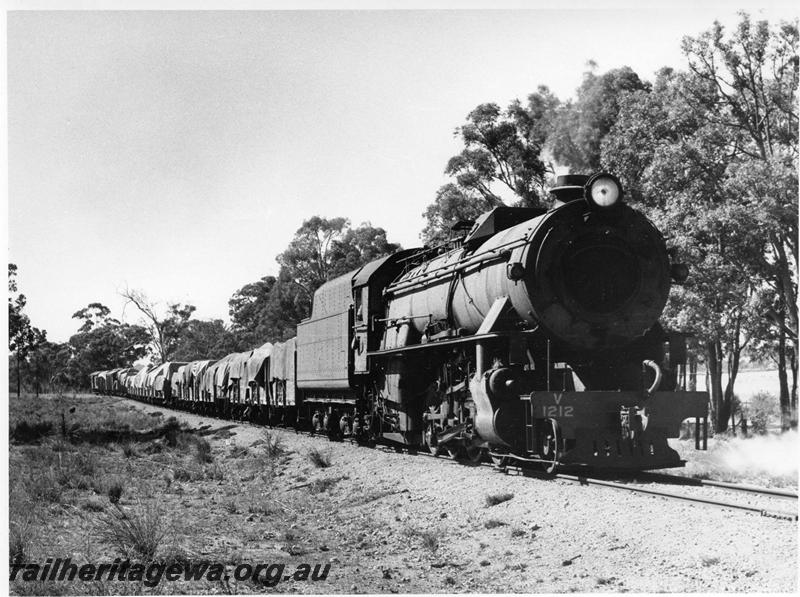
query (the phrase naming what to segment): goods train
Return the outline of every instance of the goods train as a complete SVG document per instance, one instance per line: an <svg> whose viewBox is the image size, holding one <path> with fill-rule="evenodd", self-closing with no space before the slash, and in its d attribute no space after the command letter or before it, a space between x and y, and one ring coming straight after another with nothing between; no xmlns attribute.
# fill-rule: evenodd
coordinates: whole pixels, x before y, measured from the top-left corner
<svg viewBox="0 0 800 597"><path fill-rule="evenodd" d="M639 470L681 466L683 462L667 440L678 436L682 421L694 418L696 448L707 425L707 393L686 390L686 335L666 331L659 323L672 282L684 283L689 275L687 265L673 262L663 236L643 214L625 203L621 182L608 173L559 176L550 209L499 206L461 228L467 233L437 248L401 250L323 284L314 295L311 316L297 326L296 338L212 361L168 362L148 370L122 369L91 374L92 388L98 392L118 393L200 413L301 428L363 443L381 442L476 461L489 456L500 466L511 459L535 462L551 471L557 466L599 469Z"/></svg>

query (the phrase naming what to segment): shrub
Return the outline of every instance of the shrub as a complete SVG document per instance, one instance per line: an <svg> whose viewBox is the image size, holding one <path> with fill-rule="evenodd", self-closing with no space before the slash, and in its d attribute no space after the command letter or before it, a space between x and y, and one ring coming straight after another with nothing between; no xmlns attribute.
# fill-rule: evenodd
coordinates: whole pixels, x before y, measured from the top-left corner
<svg viewBox="0 0 800 597"><path fill-rule="evenodd" d="M22 420L11 427L10 432L11 440L18 443L35 443L52 432L53 426L52 422L48 421L38 421L34 423L30 423L26 420Z"/></svg>
<svg viewBox="0 0 800 597"><path fill-rule="evenodd" d="M436 534L430 531L424 531L420 533L420 537L422 542L422 546L432 552L434 552L438 549L439 545L438 538Z"/></svg>
<svg viewBox="0 0 800 597"><path fill-rule="evenodd" d="M308 491L312 494L317 494L326 492L336 484L340 479L336 478L325 478L323 479L317 479L311 482L308 486Z"/></svg>
<svg viewBox="0 0 800 597"><path fill-rule="evenodd" d="M313 448L309 451L308 456L310 460L316 467L321 468L328 468L331 464L330 457L326 454L316 448Z"/></svg>
<svg viewBox="0 0 800 597"><path fill-rule="evenodd" d="M98 498L94 497L90 497L87 501L82 504L82 509L91 512L101 512L105 510L105 506Z"/></svg>
<svg viewBox="0 0 800 597"><path fill-rule="evenodd" d="M229 500L225 502L224 506L226 511L230 514L237 514L238 512L238 507L235 501L231 500Z"/></svg>
<svg viewBox="0 0 800 597"><path fill-rule="evenodd" d="M177 481L189 481L193 480L193 476L190 471L182 467L176 467L173 478Z"/></svg>
<svg viewBox="0 0 800 597"><path fill-rule="evenodd" d="M744 406L744 411L748 419L749 424L754 433L765 433L772 417L776 417L780 414L778 400L772 393L761 391L751 397L750 401Z"/></svg>
<svg viewBox="0 0 800 597"><path fill-rule="evenodd" d="M124 487L118 482L113 482L109 487L107 493L109 499L112 504L118 504L122 495Z"/></svg>
<svg viewBox="0 0 800 597"><path fill-rule="evenodd" d="M63 486L68 488L87 489L95 484L98 465L96 456L92 453L83 451L84 452L64 453L59 454L59 463L56 475L59 483Z"/></svg>
<svg viewBox="0 0 800 597"><path fill-rule="evenodd" d="M263 441L261 445L267 457L273 459L278 458L286 453L281 437L276 434L274 434L267 430L262 433Z"/></svg>
<svg viewBox="0 0 800 597"><path fill-rule="evenodd" d="M32 499L45 502L60 503L63 492L63 488L54 469L49 467L48 469L34 473L27 477L24 482L25 490Z"/></svg>
<svg viewBox="0 0 800 597"><path fill-rule="evenodd" d="M195 444L195 456L197 461L202 464L210 463L213 461L213 457L211 453L211 447L208 441L201 437L192 436Z"/></svg>
<svg viewBox="0 0 800 597"><path fill-rule="evenodd" d="M152 561L169 531L161 511L154 504L144 505L140 504L136 509L125 511L119 505L107 512L99 515L98 534L102 541L118 550L123 556L132 558L139 557L147 561Z"/></svg>
<svg viewBox="0 0 800 597"><path fill-rule="evenodd" d="M126 458L138 457L138 453L137 453L133 444L129 442L125 442L122 446L122 450L123 454Z"/></svg>
<svg viewBox="0 0 800 597"><path fill-rule="evenodd" d="M514 494L510 493L503 493L499 494L488 495L485 499L487 507L491 507L510 500L514 498Z"/></svg>
<svg viewBox="0 0 800 597"><path fill-rule="evenodd" d="M242 457L246 457L249 455L249 451L247 447L237 446L239 445L234 445L230 448L228 456L233 459L237 459Z"/></svg>
<svg viewBox="0 0 800 597"><path fill-rule="evenodd" d="M12 518L9 522L9 557L11 562L23 562L30 559L32 548L38 539L39 533L38 529L29 515L16 518Z"/></svg>

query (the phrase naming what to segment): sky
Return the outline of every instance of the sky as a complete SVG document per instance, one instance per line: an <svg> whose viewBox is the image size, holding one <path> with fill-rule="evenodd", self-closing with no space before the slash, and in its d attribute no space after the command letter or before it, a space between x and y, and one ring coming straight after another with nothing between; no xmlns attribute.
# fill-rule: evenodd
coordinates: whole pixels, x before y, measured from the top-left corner
<svg viewBox="0 0 800 597"><path fill-rule="evenodd" d="M199 319L228 318L228 300L237 289L279 269L275 260L304 220L312 216L343 217L385 228L390 241L418 247L423 212L447 178L443 172L447 159L461 150L453 131L476 105L490 101L504 106L545 84L563 100L573 96L591 59L601 72L626 65L648 80L661 66L685 67L679 40L709 28L715 19L734 24L739 8L769 20L797 16L793 3L739 3L706 2L582 4L530 2L526 10L395 10L75 11L13 10L7 13L7 194L9 261L19 265L18 281L33 325L47 330L50 341L66 341L80 326L71 314L94 301L107 305L115 316L134 324L140 317L118 294L127 287L144 291L153 301L192 303ZM54 8L46 3L24 2L15 8ZM153 8L142 3L127 8Z"/></svg>

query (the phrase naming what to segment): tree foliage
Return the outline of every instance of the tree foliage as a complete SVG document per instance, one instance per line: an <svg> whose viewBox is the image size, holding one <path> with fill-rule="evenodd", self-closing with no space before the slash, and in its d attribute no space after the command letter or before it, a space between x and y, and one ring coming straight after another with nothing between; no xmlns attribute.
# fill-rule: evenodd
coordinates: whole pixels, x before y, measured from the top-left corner
<svg viewBox="0 0 800 597"><path fill-rule="evenodd" d="M83 322L77 333L70 337L68 343L71 355L66 367L68 378L76 385L88 386L88 376L90 372L131 366L146 355L151 338L149 331L142 326L121 323L116 319L109 317L110 309L99 303L93 303L77 312L72 317Z"/></svg>
<svg viewBox="0 0 800 597"><path fill-rule="evenodd" d="M386 230L364 223L354 229L346 218L324 218L315 216L303 222L287 248L277 259L280 265L278 276L266 276L239 289L229 300L229 312L232 323L232 331L252 347L268 342L283 341L294 336L297 323L310 315L314 292L326 281L354 270L369 262L400 250L400 245L388 242Z"/></svg>
<svg viewBox="0 0 800 597"><path fill-rule="evenodd" d="M435 201L427 207L426 211L423 215L426 220L426 225L420 236L424 244L430 246L440 245L450 239L453 226L462 221L473 221L488 209L481 198L471 195L454 183L449 183L439 188L437 192Z"/></svg>
<svg viewBox="0 0 800 597"><path fill-rule="evenodd" d="M524 206L541 206L547 201L545 188L551 169L541 157L560 100L545 86L540 86L535 93L529 94L526 104L514 99L504 111L495 103L480 104L467 115L466 123L456 129L455 133L464 144L464 149L448 161L444 172L454 180L439 189L435 201L425 210L426 226L421 236L426 244L438 243L449 238L451 226L460 219L472 219L477 215L504 204L503 195L513 204Z"/></svg>
<svg viewBox="0 0 800 597"><path fill-rule="evenodd" d="M738 27L728 37L720 24L695 38L685 38L683 46L690 68L687 74L663 68L651 90L634 91L622 100L617 122L602 141L602 163L619 174L635 199L644 203L649 213L693 270L691 284L674 292L668 313L673 324L692 327L705 344L717 430L725 430L732 406L740 355L747 346L766 337L764 313L777 307L779 370L781 374L781 403L789 410L789 390L786 382L786 336L796 339L797 195L797 117L788 106L795 107L797 78L797 27L783 24L771 30L766 22L753 23L743 14ZM796 381L796 346L789 352L795 363L791 368ZM723 391L722 373L729 375Z"/></svg>
<svg viewBox="0 0 800 597"><path fill-rule="evenodd" d="M8 280L9 296L8 300L9 344L9 350L12 354L13 367L16 377L16 392L18 397L21 391L23 370L28 364L30 360L30 355L46 343L46 331L38 329L32 325L28 316L23 310L28 301L23 293L13 294L18 292L16 277L18 269L16 264L8 264Z"/></svg>
<svg viewBox="0 0 800 597"><path fill-rule="evenodd" d="M255 346L239 335L232 333L220 319L208 320L190 319L182 329L171 354L171 360L180 361L188 361L204 359L216 360L230 353L244 351Z"/></svg>
<svg viewBox="0 0 800 597"><path fill-rule="evenodd" d="M158 364L173 360L173 356L182 334L186 328L193 313L197 309L193 305L176 303L167 305L166 313L142 291L130 289L126 289L120 293L129 304L133 304L144 318L145 328L150 333L149 351Z"/></svg>
<svg viewBox="0 0 800 597"><path fill-rule="evenodd" d="M648 91L650 86L645 82L629 67L625 66L597 75L591 70L585 73L583 81L577 92L576 102L568 102L559 109L555 118L548 143L557 162L570 167L574 172L591 173L601 170L601 143L616 122L621 105L627 95L639 91Z"/></svg>

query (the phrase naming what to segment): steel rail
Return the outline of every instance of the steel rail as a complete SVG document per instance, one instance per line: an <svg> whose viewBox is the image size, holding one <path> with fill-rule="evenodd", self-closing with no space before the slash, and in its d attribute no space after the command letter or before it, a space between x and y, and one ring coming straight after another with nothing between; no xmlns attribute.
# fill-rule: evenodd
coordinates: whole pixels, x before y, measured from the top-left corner
<svg viewBox="0 0 800 597"><path fill-rule="evenodd" d="M663 491L644 487L637 487L594 478L558 473L550 477L578 483L582 485L594 485L640 493L695 503L700 503L713 506L741 510L756 513L762 516L794 521L798 521L798 514L795 512L773 511L757 507L696 496L692 496Z"/></svg>
<svg viewBox="0 0 800 597"><path fill-rule="evenodd" d="M792 499L798 499L798 493L787 490L749 485L724 482L662 473L637 473L636 477L641 480L664 481L693 486L706 486L751 493L767 495Z"/></svg>

